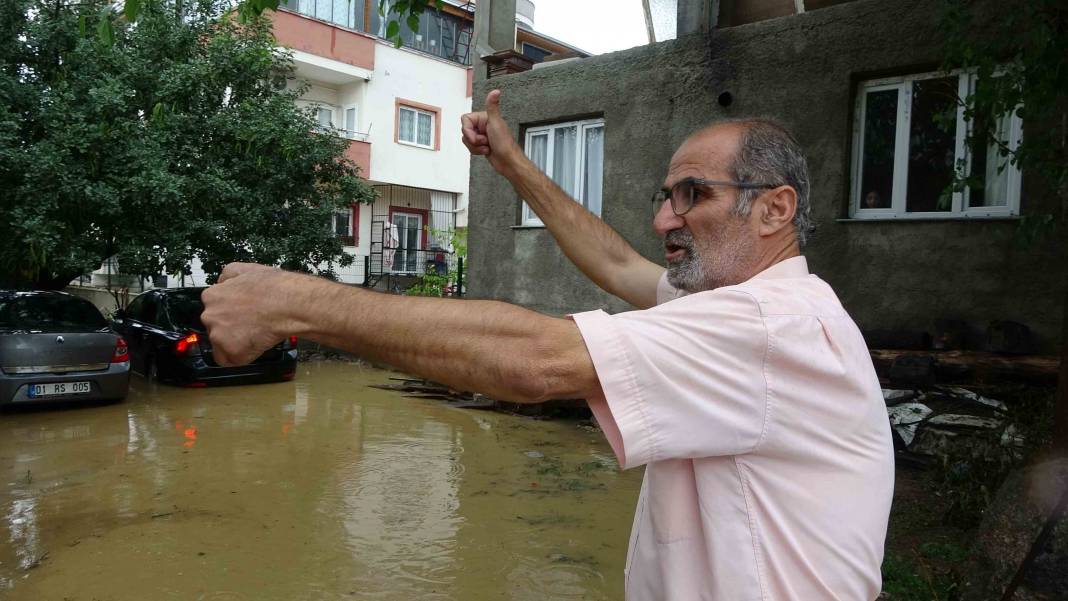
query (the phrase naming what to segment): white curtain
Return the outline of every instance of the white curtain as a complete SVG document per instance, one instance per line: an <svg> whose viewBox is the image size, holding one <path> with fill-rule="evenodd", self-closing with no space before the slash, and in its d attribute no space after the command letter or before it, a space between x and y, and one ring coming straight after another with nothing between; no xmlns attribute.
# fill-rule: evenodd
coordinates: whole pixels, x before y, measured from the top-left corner
<svg viewBox="0 0 1068 601"><path fill-rule="evenodd" d="M415 140L414 129L414 122L415 112L407 109L401 108L400 111L400 128L399 137L401 141L412 142Z"/></svg>
<svg viewBox="0 0 1068 601"><path fill-rule="evenodd" d="M418 136L417 143L423 145L430 146L432 143L432 117L428 114L422 113L418 113Z"/></svg>
<svg viewBox="0 0 1068 601"><path fill-rule="evenodd" d="M554 129L553 164L553 173L552 178L567 194L573 198L577 197L577 189L575 176L577 144L577 128L572 126Z"/></svg>
<svg viewBox="0 0 1068 601"><path fill-rule="evenodd" d="M604 126L585 127L585 157L583 173L584 185L584 203L587 209L596 215L601 216L604 153L603 142Z"/></svg>
<svg viewBox="0 0 1068 601"><path fill-rule="evenodd" d="M987 158L985 168L985 185L983 206L1006 206L1008 202L1009 157L1003 157L999 155L1000 148L998 144L992 142L987 149ZM1007 145L1009 138L1009 131L1011 123L1011 112L999 118L996 135L998 140Z"/></svg>

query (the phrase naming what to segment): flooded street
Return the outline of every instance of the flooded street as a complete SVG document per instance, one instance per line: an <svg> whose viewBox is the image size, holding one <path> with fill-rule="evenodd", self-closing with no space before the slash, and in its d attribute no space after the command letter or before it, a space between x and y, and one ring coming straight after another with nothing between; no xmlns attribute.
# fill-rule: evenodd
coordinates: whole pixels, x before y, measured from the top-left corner
<svg viewBox="0 0 1068 601"><path fill-rule="evenodd" d="M136 375L125 404L39 411L7 411L0 416L0 599L37 601L184 600L232 601L361 599L477 601L481 600L622 599L625 553L642 471L620 472L601 433L572 421L542 421L490 412L451 408L441 401L414 399L367 387L397 374L346 363L301 363L295 382L230 388L188 389L148 385Z"/></svg>

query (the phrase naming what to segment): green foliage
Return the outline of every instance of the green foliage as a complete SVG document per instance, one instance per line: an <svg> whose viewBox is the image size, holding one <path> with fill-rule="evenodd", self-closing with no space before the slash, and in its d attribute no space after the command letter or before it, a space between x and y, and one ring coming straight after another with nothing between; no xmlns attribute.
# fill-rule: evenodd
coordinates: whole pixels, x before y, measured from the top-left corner
<svg viewBox="0 0 1068 601"><path fill-rule="evenodd" d="M949 601L957 598L957 583L949 574L935 574L920 562L914 564L895 554L887 554L882 565L883 583L883 591L887 593L892 601Z"/></svg>
<svg viewBox="0 0 1068 601"><path fill-rule="evenodd" d="M1068 150L1065 145L1064 93L1068 88L1068 70L1065 58L1068 54L1068 4L1061 0L1032 0L1014 4L1010 10L1000 10L1000 4L973 0L947 0L941 30L945 32L945 66L947 70L961 68L977 73L978 86L963 100L965 118L973 123L973 130L967 142L971 148L993 143L998 149L999 154L1028 173L1028 177L1041 178L1062 203L1062 220L1068 200ZM999 117L1012 111L1021 117L1026 131L1022 142L1016 150L1009 148L995 136ZM963 185L975 185L964 180Z"/></svg>
<svg viewBox="0 0 1068 601"><path fill-rule="evenodd" d="M456 269L449 269L446 274L441 274L431 271L427 271L420 276L419 280L405 291L405 295L417 296L444 297L462 283ZM449 242L455 257L466 261L467 253L467 229L459 230L451 233L428 228L428 235L432 238L441 240L449 233Z"/></svg>
<svg viewBox="0 0 1068 601"><path fill-rule="evenodd" d="M369 202L374 195L344 154L348 142L332 135L311 135L317 121L294 103L302 91L286 87L292 72L292 58L276 49L268 20L256 16L243 23L229 17L227 0L145 0L125 7L138 13L135 25L118 19L107 0L11 0L0 3L0 190L0 228L8 242L0 250L0 278L3 284L55 288L101 265L103 260L115 254L124 273L146 276L162 273L190 274L193 256L200 257L207 272L217 274L227 261L257 261L312 272L317 265L352 262L328 226L332 212L353 202ZM105 22L110 33L104 40L98 33Z"/></svg>

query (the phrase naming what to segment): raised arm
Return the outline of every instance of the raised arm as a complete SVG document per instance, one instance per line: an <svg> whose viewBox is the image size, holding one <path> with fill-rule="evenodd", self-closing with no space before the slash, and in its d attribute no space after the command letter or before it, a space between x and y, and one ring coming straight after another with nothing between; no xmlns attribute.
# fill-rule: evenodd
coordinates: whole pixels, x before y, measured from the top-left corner
<svg viewBox="0 0 1068 601"><path fill-rule="evenodd" d="M487 97L485 111L462 116L463 142L473 154L485 156L496 171L507 179L545 225L567 257L599 287L639 308L647 308L656 304L657 283L665 268L645 259L614 230L575 201L538 169L524 154L501 117L499 105L500 91L494 89Z"/></svg>

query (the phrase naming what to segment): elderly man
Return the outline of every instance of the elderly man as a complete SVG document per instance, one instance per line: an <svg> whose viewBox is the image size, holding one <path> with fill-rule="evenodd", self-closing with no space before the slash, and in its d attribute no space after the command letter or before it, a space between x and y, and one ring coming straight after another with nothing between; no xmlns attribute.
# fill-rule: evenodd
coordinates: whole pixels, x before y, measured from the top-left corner
<svg viewBox="0 0 1068 601"><path fill-rule="evenodd" d="M261 266L229 265L217 285L205 292L205 316L218 361L244 363L291 333L358 353L457 388L530 403L555 398L586 398L623 468L647 465L626 561L628 600L873 600L880 592L880 567L893 486L892 444L883 399L864 341L830 287L808 271L799 247L808 231L808 180L806 163L794 139L779 126L763 120L728 122L703 129L686 140L671 159L653 225L664 241L667 269L644 259L612 229L572 200L526 159L500 115L498 90L487 96L486 111L463 116L464 143L511 182L555 237L565 254L600 287L643 310L611 316L599 310L556 319L504 303L386 296Z"/></svg>

